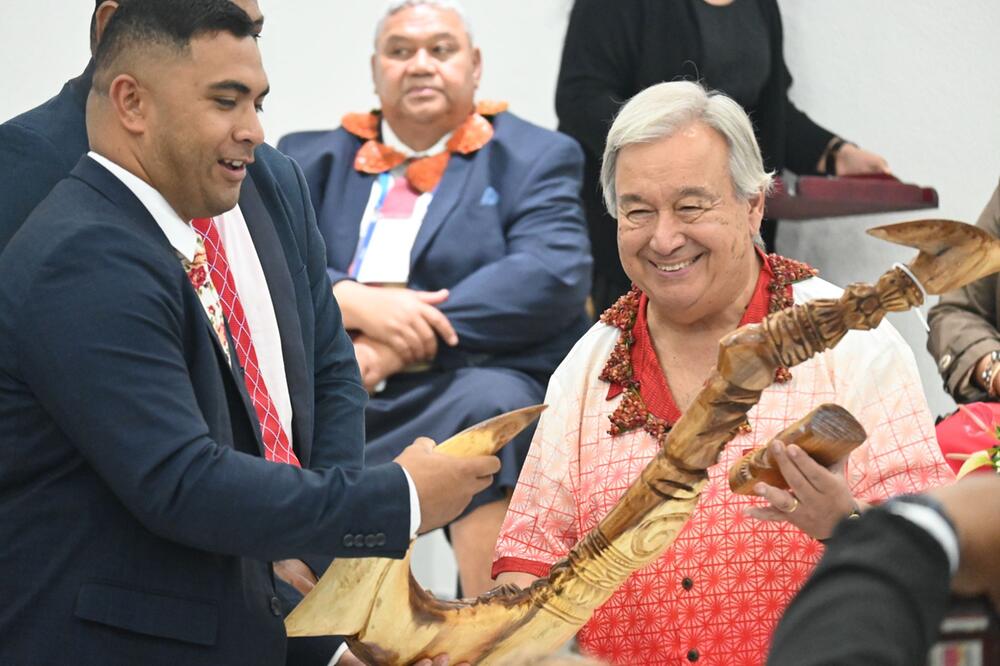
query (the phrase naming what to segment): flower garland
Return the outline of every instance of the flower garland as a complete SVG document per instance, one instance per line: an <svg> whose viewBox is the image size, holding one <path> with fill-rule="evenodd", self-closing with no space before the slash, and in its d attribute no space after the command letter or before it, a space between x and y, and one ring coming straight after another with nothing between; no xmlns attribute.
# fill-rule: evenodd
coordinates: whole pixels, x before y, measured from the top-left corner
<svg viewBox="0 0 1000 666"><path fill-rule="evenodd" d="M493 138L493 129L490 119L508 109L507 102L485 101L477 102L475 110L463 123L456 128L447 142L444 150L434 155L417 158L410 163L406 170L406 177L412 187L421 193L433 191L442 177L453 153L467 155L479 150ZM364 141L355 156L354 168L362 173L375 174L383 173L407 162L407 156L380 142L381 111L376 110L369 113L348 113L342 119L342 128Z"/></svg>
<svg viewBox="0 0 1000 666"><path fill-rule="evenodd" d="M603 381L621 386L625 396L610 417L611 427L608 432L613 436L640 428L662 443L673 425L655 415L648 409L640 392L640 382L635 379L632 364L632 348L635 342L634 332L642 291L635 286L625 294L601 315L600 321L622 331L599 377ZM773 276L767 288L770 293L768 300L768 313L772 314L793 305L794 301L791 284L815 276L817 271L804 263L771 253L764 258ZM780 384L789 381L792 377L788 368L779 366L775 374L775 381ZM749 432L750 428L748 421L739 426L742 432Z"/></svg>

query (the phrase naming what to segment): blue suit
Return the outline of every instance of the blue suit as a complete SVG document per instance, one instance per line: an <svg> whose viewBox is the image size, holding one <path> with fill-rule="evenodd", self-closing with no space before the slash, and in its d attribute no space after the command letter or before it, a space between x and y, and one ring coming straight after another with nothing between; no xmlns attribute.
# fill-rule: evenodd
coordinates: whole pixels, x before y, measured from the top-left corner
<svg viewBox="0 0 1000 666"><path fill-rule="evenodd" d="M440 440L475 422L507 410L542 401L548 377L589 324L584 305L590 286L591 258L579 196L582 173L582 151L572 139L531 124L508 112L493 118L494 138L471 155L453 155L432 199L411 251L408 287L418 290L450 289L450 296L439 308L457 331L460 343L454 349L441 343L431 371L399 374L389 379L386 390L371 399L366 415L369 461L389 460L419 434ZM376 176L355 171L353 161L362 141L342 128L333 131L296 133L281 139L279 148L302 165L327 247L327 268L332 281L344 280L358 242L360 223ZM515 483L532 434L529 430L502 451L503 468L491 488L477 496L469 508L498 498Z"/></svg>
<svg viewBox="0 0 1000 666"><path fill-rule="evenodd" d="M401 468L392 464L363 469L363 409L366 397L325 269L325 252L299 168L272 148L260 146L239 201L264 271L278 323L293 413L292 436L303 469L264 461L256 416L239 372L230 366L175 253L145 208L118 179L87 157L42 202L0 256L0 544L6 603L0 612L0 664L285 664L284 605L277 594L269 561L302 557L320 572L332 556L402 556L409 542L408 488ZM73 125L82 108L72 104L70 84L56 99L16 120L39 129ZM19 198L6 189L4 203ZM22 170L46 167L21 162ZM3 135L22 129L6 124Z"/></svg>
<svg viewBox="0 0 1000 666"><path fill-rule="evenodd" d="M93 67L92 62L80 76L67 82L58 95L39 106L0 125L0 253L32 210L73 167L89 147L85 122L85 106L92 79Z"/></svg>

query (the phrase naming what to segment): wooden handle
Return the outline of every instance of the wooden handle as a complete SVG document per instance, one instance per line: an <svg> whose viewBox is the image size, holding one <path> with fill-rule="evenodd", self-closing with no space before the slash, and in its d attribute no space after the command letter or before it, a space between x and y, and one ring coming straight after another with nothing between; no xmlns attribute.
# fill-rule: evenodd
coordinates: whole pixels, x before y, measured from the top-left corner
<svg viewBox="0 0 1000 666"><path fill-rule="evenodd" d="M842 459L861 444L866 439L866 433L860 423L844 408L834 404L823 404L818 407L775 437L787 445L794 444L800 447L818 463L824 466L829 466ZM730 468L729 481L732 492L740 494L752 494L754 485L760 481L779 488L787 488L788 484L770 455L766 445L748 453Z"/></svg>

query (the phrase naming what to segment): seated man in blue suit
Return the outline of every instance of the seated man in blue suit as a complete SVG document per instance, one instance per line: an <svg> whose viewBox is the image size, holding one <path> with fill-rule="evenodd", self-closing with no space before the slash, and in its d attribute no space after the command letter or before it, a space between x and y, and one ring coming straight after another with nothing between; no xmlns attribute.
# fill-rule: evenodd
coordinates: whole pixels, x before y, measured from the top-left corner
<svg viewBox="0 0 1000 666"><path fill-rule="evenodd" d="M430 451L430 441L416 442L392 463L362 469L364 391L325 269L324 251L300 173L292 162L265 146L256 113L268 88L249 15L228 0L129 0L112 16L96 56L86 122L92 149L37 207L0 257L0 542L6 604L0 615L0 664L285 664L285 636L271 562L299 558L311 561L338 556L402 556L413 532L444 524L459 513L500 464L492 456L460 461Z"/></svg>
<svg viewBox="0 0 1000 666"><path fill-rule="evenodd" d="M278 146L302 165L327 245L327 266L348 329L353 331L355 348L366 386L375 391L366 414L369 461L391 460L418 432L437 438L504 411L542 401L549 375L589 325L585 310L591 263L579 196L583 153L571 139L531 124L504 110L503 104L474 103L482 63L459 5L452 0L395 0L377 26L372 69L381 112L345 116L339 130L290 134ZM449 527L464 594L471 596L489 590L493 546L532 433L527 431L501 452L503 468L491 488L477 497L465 515Z"/></svg>

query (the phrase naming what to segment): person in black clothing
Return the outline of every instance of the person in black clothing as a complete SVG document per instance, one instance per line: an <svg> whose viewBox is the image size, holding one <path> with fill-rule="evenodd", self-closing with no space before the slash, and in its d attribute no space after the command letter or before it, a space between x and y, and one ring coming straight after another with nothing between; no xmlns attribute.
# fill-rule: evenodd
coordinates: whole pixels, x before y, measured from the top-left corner
<svg viewBox="0 0 1000 666"><path fill-rule="evenodd" d="M576 0L570 17L557 85L556 102L559 130L577 139L583 146L586 158L583 195L594 257L593 302L598 315L631 286L618 261L614 222L602 205L598 176L607 130L622 103L654 83L679 79L701 80L707 87L721 90L741 104L753 119L767 170L787 169L800 174L828 173L841 175L889 171L884 159L843 140L814 122L787 98L792 79L784 62L781 17L775 0ZM766 219L761 234L770 251L774 249L776 221Z"/></svg>
<svg viewBox="0 0 1000 666"><path fill-rule="evenodd" d="M813 574L788 607L773 636L768 662L770 666L856 665L905 666L927 663L927 653L937 638L941 622L949 608L951 592L962 596L988 596L996 609L1000 600L1000 528L995 518L1000 510L1000 478L993 474L973 476L951 485L920 495L898 497L854 520L844 519L827 543L827 550Z"/></svg>

